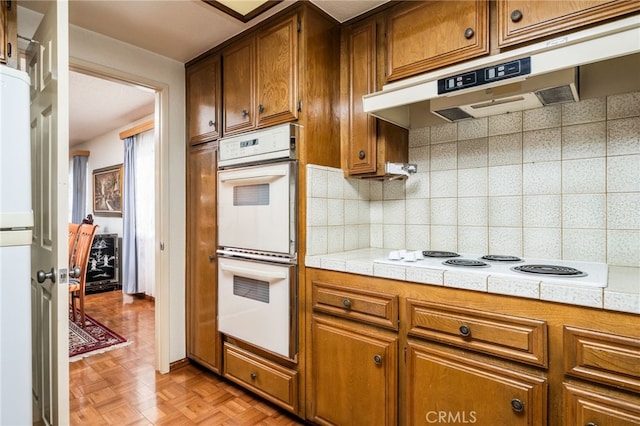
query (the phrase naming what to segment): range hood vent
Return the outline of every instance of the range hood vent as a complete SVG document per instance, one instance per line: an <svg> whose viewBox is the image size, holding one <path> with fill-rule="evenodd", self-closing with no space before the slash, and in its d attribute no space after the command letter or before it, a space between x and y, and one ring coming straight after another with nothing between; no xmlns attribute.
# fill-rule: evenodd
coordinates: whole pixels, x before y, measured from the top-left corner
<svg viewBox="0 0 640 426"><path fill-rule="evenodd" d="M444 96L431 100L430 106L431 112L444 119L452 122L472 118L477 118L568 102L578 101L578 68L573 68L536 76L520 81L486 89L481 89L457 95Z"/></svg>
<svg viewBox="0 0 640 426"><path fill-rule="evenodd" d="M638 90L637 68L640 61L640 14L628 17L500 53L475 59L385 85L382 90L363 97L363 111L381 119L405 128L422 127L442 123L442 119L453 121L499 114L511 111L522 110L572 101L581 100Z"/></svg>

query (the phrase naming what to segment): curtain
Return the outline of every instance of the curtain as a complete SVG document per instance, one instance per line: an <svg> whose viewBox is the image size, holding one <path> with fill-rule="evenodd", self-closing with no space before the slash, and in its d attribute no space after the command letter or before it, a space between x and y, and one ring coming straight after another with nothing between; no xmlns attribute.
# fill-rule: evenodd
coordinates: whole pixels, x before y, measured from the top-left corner
<svg viewBox="0 0 640 426"><path fill-rule="evenodd" d="M155 297L155 181L154 177L156 172L155 163L155 135L153 129L137 135L135 144L136 164L135 172L136 176L136 197L135 201L138 275L138 291Z"/></svg>
<svg viewBox="0 0 640 426"><path fill-rule="evenodd" d="M72 184L73 188L72 201L72 215L71 219L72 223L80 224L86 215L86 196L87 190L86 186L88 157L84 155L77 155L73 157L73 179Z"/></svg>
<svg viewBox="0 0 640 426"><path fill-rule="evenodd" d="M122 289L124 293L131 294L139 293L137 260L136 221L135 199L136 189L135 169L136 163L136 136L129 137L124 140L123 191L123 225L122 248Z"/></svg>

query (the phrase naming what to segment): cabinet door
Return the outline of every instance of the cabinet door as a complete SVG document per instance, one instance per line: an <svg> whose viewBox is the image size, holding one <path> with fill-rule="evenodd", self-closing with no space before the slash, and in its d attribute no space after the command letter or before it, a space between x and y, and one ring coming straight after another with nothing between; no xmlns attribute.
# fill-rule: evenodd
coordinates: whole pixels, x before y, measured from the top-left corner
<svg viewBox="0 0 640 426"><path fill-rule="evenodd" d="M298 98L298 34L297 30L298 22L296 14L284 21L260 31L256 37L257 61L257 107L258 126L265 126L292 121L298 119L298 110L297 106Z"/></svg>
<svg viewBox="0 0 640 426"><path fill-rule="evenodd" d="M223 56L223 95L224 135L237 132L254 128L256 124L255 101L255 38L252 37L238 42L224 51Z"/></svg>
<svg viewBox="0 0 640 426"><path fill-rule="evenodd" d="M455 354L413 344L409 344L407 358L407 424L412 425L421 425L430 423L473 424L480 426L511 425L545 425L547 420L546 408L547 402L547 385L545 379L516 371L512 369L479 362Z"/></svg>
<svg viewBox="0 0 640 426"><path fill-rule="evenodd" d="M349 64L344 71L348 74L344 80L347 85L345 104L348 105L348 119L344 125L346 126L345 138L342 142L343 148L343 165L349 175L358 176L385 176L385 162L408 162L408 131L393 124L376 119L363 111L362 96L376 91L378 78L377 71L377 50L379 25L384 25L375 20L372 20L346 31L343 41L343 61Z"/></svg>
<svg viewBox="0 0 640 426"><path fill-rule="evenodd" d="M506 46L569 30L628 13L640 10L640 1L598 0L553 1L513 0L498 0L498 43L500 47Z"/></svg>
<svg viewBox="0 0 640 426"><path fill-rule="evenodd" d="M220 342L217 330L217 278L215 252L216 244L216 162L217 141L190 148L188 159L187 194L187 285L186 289L187 339L187 356L215 371L220 371Z"/></svg>
<svg viewBox="0 0 640 426"><path fill-rule="evenodd" d="M313 421L321 424L346 426L353 425L397 425L397 336L390 334L374 333L344 326L335 322L314 316L312 324L313 349L312 353Z"/></svg>
<svg viewBox="0 0 640 426"><path fill-rule="evenodd" d="M479 56L489 52L489 30L489 0L476 0L474 1L445 1L407 2L392 10L388 18L387 25L388 42L387 47L387 80L392 81Z"/></svg>
<svg viewBox="0 0 640 426"><path fill-rule="evenodd" d="M220 135L220 106L221 96L220 87L221 83L220 66L220 57L216 55L207 58L200 62L189 67L186 72L187 84L187 119L189 143L194 144L209 140L217 139Z"/></svg>
<svg viewBox="0 0 640 426"><path fill-rule="evenodd" d="M8 6L8 2L4 0L0 1L0 63L7 63L7 45L8 37L7 39L8 23L8 12L7 8Z"/></svg>
<svg viewBox="0 0 640 426"><path fill-rule="evenodd" d="M352 30L348 35L346 44L348 65L348 105L349 109L348 132L346 155L347 170L349 174L375 173L377 164L376 149L376 119L363 111L362 96L374 92L376 88L376 22L373 21Z"/></svg>
<svg viewBox="0 0 640 426"><path fill-rule="evenodd" d="M565 407L564 425L569 426L580 426L584 425L593 426L603 426L607 425L616 426L636 426L640 424L640 402L639 398L630 396L624 399L610 396L579 387L564 383L563 386L563 396Z"/></svg>

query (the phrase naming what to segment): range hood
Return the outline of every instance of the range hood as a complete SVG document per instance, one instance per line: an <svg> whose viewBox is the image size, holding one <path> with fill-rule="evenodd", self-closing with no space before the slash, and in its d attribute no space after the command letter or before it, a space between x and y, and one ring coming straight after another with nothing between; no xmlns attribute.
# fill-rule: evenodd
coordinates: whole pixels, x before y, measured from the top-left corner
<svg viewBox="0 0 640 426"><path fill-rule="evenodd" d="M633 16L517 49L477 59L425 74L385 85L383 90L363 97L364 112L406 128L412 128L471 118L482 117L618 93L640 90L640 16Z"/></svg>

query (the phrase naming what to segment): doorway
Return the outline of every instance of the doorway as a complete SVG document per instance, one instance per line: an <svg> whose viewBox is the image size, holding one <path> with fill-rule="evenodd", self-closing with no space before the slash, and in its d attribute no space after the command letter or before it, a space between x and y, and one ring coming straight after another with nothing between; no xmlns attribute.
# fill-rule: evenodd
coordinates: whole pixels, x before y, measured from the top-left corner
<svg viewBox="0 0 640 426"><path fill-rule="evenodd" d="M154 204L155 230L152 243L155 261L153 268L156 277L154 295L155 307L155 363L154 368L161 373L169 372L169 302L166 279L161 278L167 275L165 262L161 262L160 257L163 243L161 235L166 232L166 200L162 193L166 185L166 163L168 156L168 142L165 134L166 130L168 91L168 86L164 83L151 81L144 77L94 63L71 57L70 62L70 70L81 75L131 88L151 95L153 99L152 115L154 124L153 139L154 148L153 152L156 170L154 174L153 185L155 195ZM112 137L112 142L122 149L123 142L119 138L114 141ZM149 117L144 111L140 114L144 123ZM92 177L88 175L88 182ZM109 146L102 147L108 150Z"/></svg>

